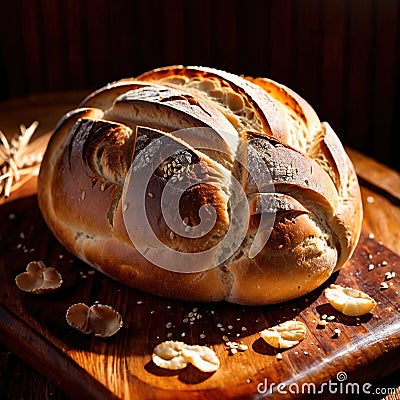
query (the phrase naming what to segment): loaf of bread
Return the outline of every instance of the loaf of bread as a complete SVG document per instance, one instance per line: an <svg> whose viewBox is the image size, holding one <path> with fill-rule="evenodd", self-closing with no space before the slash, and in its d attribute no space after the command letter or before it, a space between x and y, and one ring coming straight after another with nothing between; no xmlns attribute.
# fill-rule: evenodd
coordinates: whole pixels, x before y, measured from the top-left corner
<svg viewBox="0 0 400 400"><path fill-rule="evenodd" d="M206 67L171 66L150 71L137 77L114 82L92 93L74 110L64 116L55 128L41 166L38 184L38 198L40 209L49 228L66 249L99 271L124 284L161 296L190 301L225 301L249 305L272 304L299 297L317 288L346 263L352 255L360 235L362 218L361 195L355 171L340 141L328 123L320 121L312 107L292 90L269 79L239 76Z"/></svg>

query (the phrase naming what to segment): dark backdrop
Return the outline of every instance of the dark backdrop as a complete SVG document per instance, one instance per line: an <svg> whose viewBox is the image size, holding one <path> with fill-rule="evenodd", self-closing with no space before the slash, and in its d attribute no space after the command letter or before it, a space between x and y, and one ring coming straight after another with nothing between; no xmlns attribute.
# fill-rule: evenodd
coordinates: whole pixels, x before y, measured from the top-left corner
<svg viewBox="0 0 400 400"><path fill-rule="evenodd" d="M400 90L400 2L396 0L180 0L24 0L6 1L0 0L0 100L33 93L98 87L123 77L134 76L151 68L176 63L212 66L232 72L256 76L267 76L289 86L300 94L316 109L321 119L329 122L345 144L362 151L399 170L400 166L396 137L399 130Z"/></svg>

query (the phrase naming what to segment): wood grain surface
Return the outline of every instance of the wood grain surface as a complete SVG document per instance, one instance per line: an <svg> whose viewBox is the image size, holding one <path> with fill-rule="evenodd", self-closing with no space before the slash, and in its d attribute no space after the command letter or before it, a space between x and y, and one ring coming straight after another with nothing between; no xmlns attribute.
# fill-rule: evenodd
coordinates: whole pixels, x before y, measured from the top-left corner
<svg viewBox="0 0 400 400"><path fill-rule="evenodd" d="M365 215L362 238L354 256L344 269L335 275L322 287L302 298L279 305L266 307L244 307L225 303L205 304L183 303L157 297L125 287L97 273L65 251L48 230L39 212L35 195L35 179L22 187L0 206L0 287L0 341L59 388L60 396L103 399L130 398L190 399L257 398L257 387L264 382L294 384L312 383L317 385L336 379L339 372L347 373L346 382L361 384L371 382L378 389L376 380L399 369L400 338L399 297L400 284L399 229L400 178L398 174L349 149L358 171L362 185ZM151 362L151 353L155 345L168 338L209 345L218 353L222 367L214 374L204 374L191 367L173 372L160 369ZM101 340L80 334L65 323L65 313L69 305L78 302L92 304L97 301L113 306L124 318L124 328L112 338ZM327 284L334 282L359 288L375 298L379 304L372 314L358 318L349 318L335 312L327 303L322 293ZM24 270L28 262L39 259L58 269L63 275L64 285L58 293L36 296L20 291L14 283L15 276ZM258 331L292 317L301 320L308 325L308 335L301 344L282 353L283 360L276 359L276 352L261 340ZM41 98L40 114L48 125L79 99L81 94L71 94L63 104L56 104L47 96ZM249 345L248 351L232 355L224 348L223 334ZM16 121L23 122L21 109L8 104L7 129L15 129ZM31 398L47 398L33 393L55 393L46 380L39 378L40 385L30 392ZM316 328L316 320L324 313L337 317L323 329ZM391 284L386 291L379 288L386 271L395 271L397 276L386 283ZM203 316L192 323L185 321L191 312ZM49 104L57 110L48 118L44 111ZM340 328L342 334L336 338L332 337L334 328ZM5 351L0 364L10 365ZM386 387L400 384L392 377ZM2 387L10 393L10 387L3 382ZM4 116L6 107L0 108L0 116ZM371 272L367 266L372 263L376 266ZM17 364L20 371L28 368ZM338 398L338 392L330 397Z"/></svg>

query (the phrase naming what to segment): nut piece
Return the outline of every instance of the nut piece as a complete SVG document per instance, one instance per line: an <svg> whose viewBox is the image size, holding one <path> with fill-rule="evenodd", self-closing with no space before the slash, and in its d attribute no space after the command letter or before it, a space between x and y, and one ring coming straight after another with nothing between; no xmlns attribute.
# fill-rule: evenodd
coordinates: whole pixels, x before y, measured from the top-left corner
<svg viewBox="0 0 400 400"><path fill-rule="evenodd" d="M290 348L296 345L305 338L307 329L305 324L303 322L295 320L290 320L284 322L280 324L266 329L260 332L261 337L271 346L277 348Z"/></svg>
<svg viewBox="0 0 400 400"><path fill-rule="evenodd" d="M156 346L153 352L152 357L153 362L159 367L174 370L185 368L190 363L201 371L204 372L214 372L218 370L220 362L214 351L210 347L195 345L188 345L182 342L176 341L166 341Z"/></svg>
<svg viewBox="0 0 400 400"><path fill-rule="evenodd" d="M185 358L182 354L182 350L185 345L185 343L177 341L168 341L158 344L153 351L152 358L153 362L158 366L166 369L175 370L182 369L186 367L188 363Z"/></svg>
<svg viewBox="0 0 400 400"><path fill-rule="evenodd" d="M69 325L78 330L86 334L94 334L94 336L105 337L110 337L119 331L123 324L121 315L111 307L107 305L97 304L90 307L83 303L73 304L67 311L66 318Z"/></svg>
<svg viewBox="0 0 400 400"><path fill-rule="evenodd" d="M26 266L26 271L16 276L15 281L19 289L35 294L39 294L51 292L57 290L62 285L63 281L61 276L58 271L51 267L47 267L42 261L32 261Z"/></svg>
<svg viewBox="0 0 400 400"><path fill-rule="evenodd" d="M182 354L186 361L190 363L201 371L204 372L214 372L218 370L220 363L219 359L215 353L211 348L204 346L195 345L191 346L189 345L185 345L182 350Z"/></svg>
<svg viewBox="0 0 400 400"><path fill-rule="evenodd" d="M376 305L376 301L362 291L353 288L347 287L343 287L339 285L332 284L329 288L325 289L325 296L330 304L337 310L345 315L350 316L359 316L363 315L372 311Z"/></svg>

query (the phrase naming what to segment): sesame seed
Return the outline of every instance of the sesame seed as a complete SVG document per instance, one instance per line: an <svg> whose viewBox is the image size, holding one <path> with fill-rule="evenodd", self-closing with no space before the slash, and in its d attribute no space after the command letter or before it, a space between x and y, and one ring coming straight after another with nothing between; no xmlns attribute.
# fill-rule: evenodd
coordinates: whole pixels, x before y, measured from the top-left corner
<svg viewBox="0 0 400 400"><path fill-rule="evenodd" d="M9 219L12 220L16 219L16 214L14 213L10 213L8 216Z"/></svg>
<svg viewBox="0 0 400 400"><path fill-rule="evenodd" d="M389 286L388 285L386 282L381 282L380 286L380 290L384 290L388 289Z"/></svg>
<svg viewBox="0 0 400 400"><path fill-rule="evenodd" d="M207 336L205 334L201 334L199 335L201 339L203 339Z"/></svg>
<svg viewBox="0 0 400 400"><path fill-rule="evenodd" d="M318 326L322 326L323 327L327 325L329 323L325 320L322 320L322 319L318 321Z"/></svg>
<svg viewBox="0 0 400 400"><path fill-rule="evenodd" d="M281 353L277 353L276 355L276 359L278 360L282 360L283 357Z"/></svg>
<svg viewBox="0 0 400 400"><path fill-rule="evenodd" d="M154 314L155 312L156 311L152 310L151 309L150 314Z"/></svg>
<svg viewBox="0 0 400 400"><path fill-rule="evenodd" d="M303 355L307 355L310 354L306 351L302 352L305 354Z"/></svg>
<svg viewBox="0 0 400 400"><path fill-rule="evenodd" d="M235 348L231 348L230 350L231 354L236 354L237 353L237 349Z"/></svg>
<svg viewBox="0 0 400 400"><path fill-rule="evenodd" d="M334 331L333 337L339 337L341 333L341 330L339 328L335 328Z"/></svg>
<svg viewBox="0 0 400 400"><path fill-rule="evenodd" d="M172 333L168 333L167 336L167 338L171 338L173 336Z"/></svg>
<svg viewBox="0 0 400 400"><path fill-rule="evenodd" d="M373 196L368 196L366 199L367 203L372 204L373 204L375 200Z"/></svg>
<svg viewBox="0 0 400 400"><path fill-rule="evenodd" d="M147 193L147 194L149 198L154 198L154 195L150 192Z"/></svg>
<svg viewBox="0 0 400 400"><path fill-rule="evenodd" d="M386 272L385 275L385 279L388 280L389 280L395 277L396 275L397 274L393 271L391 272Z"/></svg>
<svg viewBox="0 0 400 400"><path fill-rule="evenodd" d="M331 315L327 317L328 322L329 321L333 321L335 318L335 316L333 315Z"/></svg>
<svg viewBox="0 0 400 400"><path fill-rule="evenodd" d="M382 261L381 265L383 266L387 266L388 262L387 264L387 261L383 260L385 261Z"/></svg>
<svg viewBox="0 0 400 400"><path fill-rule="evenodd" d="M182 321L184 323L186 323L190 320L188 318L184 318Z"/></svg>
<svg viewBox="0 0 400 400"><path fill-rule="evenodd" d="M321 317L322 320L325 320L327 318L327 314L323 314Z"/></svg>
<svg viewBox="0 0 400 400"><path fill-rule="evenodd" d="M369 272L370 271L374 269L375 265L374 267L374 264L369 264L368 267Z"/></svg>
<svg viewBox="0 0 400 400"><path fill-rule="evenodd" d="M242 343L238 345L238 350L242 351L246 351L248 348L248 346Z"/></svg>
<svg viewBox="0 0 400 400"><path fill-rule="evenodd" d="M189 220L188 216L187 218L186 216L183 220L183 222L186 226L188 224Z"/></svg>
<svg viewBox="0 0 400 400"><path fill-rule="evenodd" d="M128 207L128 205L129 204L125 203L123 205L123 210L124 212L127 211Z"/></svg>
<svg viewBox="0 0 400 400"><path fill-rule="evenodd" d="M168 329L172 327L172 323L170 322L169 321L166 325L167 330Z"/></svg>
<svg viewBox="0 0 400 400"><path fill-rule="evenodd" d="M222 338L225 342L229 342L229 340L228 336L224 335L223 334Z"/></svg>
<svg viewBox="0 0 400 400"><path fill-rule="evenodd" d="M137 304L139 305L143 303L144 302L140 300L136 302L138 303Z"/></svg>
<svg viewBox="0 0 400 400"><path fill-rule="evenodd" d="M228 329L232 330L233 328L233 326L232 325L228 325Z"/></svg>
<svg viewBox="0 0 400 400"><path fill-rule="evenodd" d="M25 235L24 232L21 232L19 235L19 236L21 239L25 239Z"/></svg>
<svg viewBox="0 0 400 400"><path fill-rule="evenodd" d="M186 335L186 333L184 331L182 334L181 332L181 337L185 337Z"/></svg>
<svg viewBox="0 0 400 400"><path fill-rule="evenodd" d="M219 328L223 327L222 326L222 324L218 323L217 326Z"/></svg>
<svg viewBox="0 0 400 400"><path fill-rule="evenodd" d="M241 330L243 331L247 331L247 328L246 327L242 327Z"/></svg>
<svg viewBox="0 0 400 400"><path fill-rule="evenodd" d="M81 195L81 199L82 201L85 200L86 196L86 194L85 190L82 190Z"/></svg>
<svg viewBox="0 0 400 400"><path fill-rule="evenodd" d="M172 241L175 237L175 235L173 231L171 231L169 236Z"/></svg>

